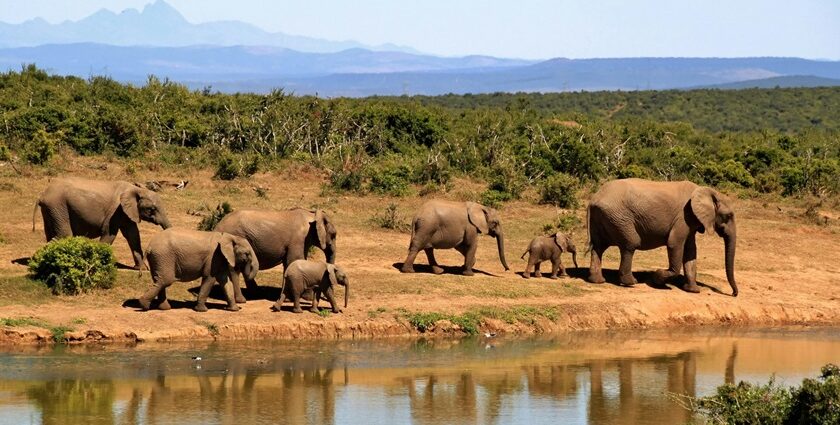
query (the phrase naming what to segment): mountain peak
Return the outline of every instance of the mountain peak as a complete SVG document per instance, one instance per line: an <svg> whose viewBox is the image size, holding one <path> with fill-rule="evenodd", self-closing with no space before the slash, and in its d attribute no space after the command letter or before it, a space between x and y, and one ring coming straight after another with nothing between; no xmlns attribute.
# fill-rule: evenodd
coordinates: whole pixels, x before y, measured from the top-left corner
<svg viewBox="0 0 840 425"><path fill-rule="evenodd" d="M155 2L145 5L142 11L141 15L148 18L173 22L186 22L186 21L182 14L176 9L163 0L156 0Z"/></svg>

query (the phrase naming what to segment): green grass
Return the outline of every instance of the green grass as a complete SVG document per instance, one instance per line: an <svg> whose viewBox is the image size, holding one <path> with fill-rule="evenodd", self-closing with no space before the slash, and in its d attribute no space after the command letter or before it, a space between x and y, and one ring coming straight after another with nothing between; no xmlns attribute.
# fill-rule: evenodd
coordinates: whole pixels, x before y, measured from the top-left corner
<svg viewBox="0 0 840 425"><path fill-rule="evenodd" d="M63 325L53 325L43 320L31 317L26 317L22 318L0 318L0 326L15 327L20 327L29 326L47 329L51 332L53 341L60 344L66 342L66 333L75 330L71 327ZM76 319L72 322L76 323Z"/></svg>
<svg viewBox="0 0 840 425"><path fill-rule="evenodd" d="M60 325L58 326L53 326L49 328L49 329L52 334L53 341L59 344L66 343L66 333L74 330L73 328L66 326Z"/></svg>
<svg viewBox="0 0 840 425"><path fill-rule="evenodd" d="M539 318L544 318L553 322L559 318L559 311L557 307L549 307L518 306L510 308L484 307L472 309L460 314L450 314L438 312L409 312L404 309L398 309L397 315L406 319L410 325L422 333L431 330L438 321L447 320L456 325L465 333L469 335L477 334L481 323L486 319L495 319L504 321L509 324L520 323L531 325L535 324Z"/></svg>
<svg viewBox="0 0 840 425"><path fill-rule="evenodd" d="M384 307L378 307L377 309L373 310L369 310L367 313L369 318L375 318L388 311L388 309Z"/></svg>
<svg viewBox="0 0 840 425"><path fill-rule="evenodd" d="M219 335L220 331L218 325L214 323L205 321L197 321L196 323L199 325L204 326L209 332L214 337Z"/></svg>
<svg viewBox="0 0 840 425"><path fill-rule="evenodd" d="M331 311L328 309L320 309L317 314L318 314L319 317L325 318L329 317L331 315Z"/></svg>

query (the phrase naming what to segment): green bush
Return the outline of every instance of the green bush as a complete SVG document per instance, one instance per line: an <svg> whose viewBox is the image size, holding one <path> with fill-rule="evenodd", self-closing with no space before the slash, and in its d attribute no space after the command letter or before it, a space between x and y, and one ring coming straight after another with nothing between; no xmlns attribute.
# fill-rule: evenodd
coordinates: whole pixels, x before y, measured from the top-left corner
<svg viewBox="0 0 840 425"><path fill-rule="evenodd" d="M228 202L225 201L217 205L217 207L202 219L199 223L197 227L198 230L207 231L212 231L219 221L234 210Z"/></svg>
<svg viewBox="0 0 840 425"><path fill-rule="evenodd" d="M42 129L38 129L33 135L31 139L24 146L23 157L29 162L36 165L43 165L49 162L56 153L57 141L55 136Z"/></svg>
<svg viewBox="0 0 840 425"><path fill-rule="evenodd" d="M374 168L369 171L370 176L369 189L371 192L394 196L407 196L410 192L409 182L411 171L408 166L403 164L395 166L386 166Z"/></svg>
<svg viewBox="0 0 840 425"><path fill-rule="evenodd" d="M372 222L377 226L381 228L392 230L407 231L411 231L411 224L399 214L398 205L392 202L387 205L384 211L380 214L375 214L372 218Z"/></svg>
<svg viewBox="0 0 840 425"><path fill-rule="evenodd" d="M94 289L113 287L116 277L116 269L112 246L83 237L73 237L52 241L37 251L31 258L28 266L31 277L45 283L56 294L74 295Z"/></svg>
<svg viewBox="0 0 840 425"><path fill-rule="evenodd" d="M811 424L824 425L840 423L840 368L831 363L822 368L820 377L816 379L805 379L800 387L786 388L777 385L773 378L766 385L756 385L744 382L719 386L713 395L694 400L699 411L713 423L740 425L757 424Z"/></svg>
<svg viewBox="0 0 840 425"><path fill-rule="evenodd" d="M238 158L231 154L222 154L219 158L216 164L216 169L214 177L221 180L233 180L240 177L249 177L259 171L259 159L256 155L247 159L243 158Z"/></svg>
<svg viewBox="0 0 840 425"><path fill-rule="evenodd" d="M564 173L557 173L546 179L542 184L540 188L540 203L553 205L561 208L572 209L578 206L577 190L579 183L576 178Z"/></svg>
<svg viewBox="0 0 840 425"><path fill-rule="evenodd" d="M513 199L512 195L508 193L492 189L489 189L481 193L481 204L493 208L497 208L501 207L504 202L507 202Z"/></svg>

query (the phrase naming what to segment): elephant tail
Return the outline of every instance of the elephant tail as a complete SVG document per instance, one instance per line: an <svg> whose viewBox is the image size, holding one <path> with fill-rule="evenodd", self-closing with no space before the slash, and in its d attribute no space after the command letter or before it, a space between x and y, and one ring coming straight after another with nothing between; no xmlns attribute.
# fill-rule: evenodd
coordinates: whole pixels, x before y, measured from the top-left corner
<svg viewBox="0 0 840 425"><path fill-rule="evenodd" d="M593 247L592 240L591 215L590 213L591 205L587 206L586 213L586 220L587 238L587 242L586 242L584 254L587 254L591 252Z"/></svg>
<svg viewBox="0 0 840 425"><path fill-rule="evenodd" d="M35 223L37 212L40 206L41 201L40 199L35 203L32 216L32 233L33 231L34 233L36 224Z"/></svg>
<svg viewBox="0 0 840 425"><path fill-rule="evenodd" d="M530 252L530 247L524 251L520 258L521 259L525 260L524 259L524 256Z"/></svg>

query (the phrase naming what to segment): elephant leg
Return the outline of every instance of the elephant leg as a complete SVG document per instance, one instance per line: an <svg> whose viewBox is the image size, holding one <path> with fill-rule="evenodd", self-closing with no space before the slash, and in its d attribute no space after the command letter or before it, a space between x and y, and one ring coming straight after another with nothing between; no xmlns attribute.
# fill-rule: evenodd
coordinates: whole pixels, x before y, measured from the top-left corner
<svg viewBox="0 0 840 425"><path fill-rule="evenodd" d="M538 261L535 263L533 276L535 277L542 278L543 276L541 272L540 267L542 263L541 261Z"/></svg>
<svg viewBox="0 0 840 425"><path fill-rule="evenodd" d="M135 269L140 270L145 270L146 268L144 261L143 251L142 250L139 230L136 224L132 222L130 224L120 228L120 231L127 240L135 262Z"/></svg>
<svg viewBox="0 0 840 425"><path fill-rule="evenodd" d="M158 307L159 310L170 310L171 308L170 304L169 304L166 291L166 287L163 287L158 294L158 298L159 302Z"/></svg>
<svg viewBox="0 0 840 425"><path fill-rule="evenodd" d="M587 280L592 283L600 284L605 282L602 272L602 260L603 254L606 249L606 247L595 246L593 245L590 256L591 257L590 266L590 270L589 275Z"/></svg>
<svg viewBox="0 0 840 425"><path fill-rule="evenodd" d="M150 309L152 301L160 294L163 293L165 298L165 289L171 282L165 282L160 278L153 279L154 283L153 287L148 290L142 295L138 299L138 301L142 309L142 310L146 311Z"/></svg>
<svg viewBox="0 0 840 425"><path fill-rule="evenodd" d="M277 311L278 312L282 310L282 305L285 300L286 296L285 292L285 288L283 288L278 299L275 303L271 308L273 311Z"/></svg>
<svg viewBox="0 0 840 425"><path fill-rule="evenodd" d="M526 279L529 279L534 266L532 262L533 256L529 254L529 258L525 269L522 276Z"/></svg>
<svg viewBox="0 0 840 425"><path fill-rule="evenodd" d="M686 279L686 283L683 289L687 292L696 293L700 292L700 289L696 282L696 246L695 235L691 234L686 242L683 254L683 266Z"/></svg>
<svg viewBox="0 0 840 425"><path fill-rule="evenodd" d="M99 242L105 244L112 245L116 237L116 234L105 234L100 237Z"/></svg>
<svg viewBox="0 0 840 425"><path fill-rule="evenodd" d="M439 266L435 258L433 248L425 248L424 251L434 274L441 274L444 272L443 268Z"/></svg>
<svg viewBox="0 0 840 425"><path fill-rule="evenodd" d="M401 269L401 273L413 273L414 271L413 265L417 255L425 242L415 239L420 237L419 235L415 234L410 243L409 250L406 258Z"/></svg>
<svg viewBox="0 0 840 425"><path fill-rule="evenodd" d="M562 270L562 266L559 261L558 259L552 259L551 261L552 267L552 271L550 276L548 276L552 279L556 279L558 276L558 271L560 271L559 275L563 274Z"/></svg>
<svg viewBox="0 0 840 425"><path fill-rule="evenodd" d="M679 274L682 268L684 252L683 246L678 246L670 247L670 245L667 249L669 264L669 269L659 269L654 274L654 283L661 286L665 284L667 280Z"/></svg>
<svg viewBox="0 0 840 425"><path fill-rule="evenodd" d="M475 256L477 249L477 241L474 241L473 243L465 245L460 250L464 256L465 261L462 274L465 276L474 276L473 268L475 261Z"/></svg>
<svg viewBox="0 0 840 425"><path fill-rule="evenodd" d="M242 293L240 284L239 279L239 273L231 273L230 278L230 283L232 287L235 302L241 304L248 302Z"/></svg>
<svg viewBox="0 0 840 425"><path fill-rule="evenodd" d="M332 313L341 313L342 309L341 308L336 301L334 287L330 286L325 292L327 300L329 301L332 307Z"/></svg>
<svg viewBox="0 0 840 425"><path fill-rule="evenodd" d="M227 303L225 310L230 311L238 311L241 309L236 303L234 293L235 291L228 287L227 283L228 283L230 276L238 274L231 269L229 273L220 274L216 278L216 280L221 287L225 295Z"/></svg>
<svg viewBox="0 0 840 425"><path fill-rule="evenodd" d="M319 313L319 306L318 308L319 301L320 295L321 297L321 292L320 288L317 287L313 289L313 298L311 304L310 310L309 311L313 313Z"/></svg>
<svg viewBox="0 0 840 425"><path fill-rule="evenodd" d="M205 312L208 310L206 306L206 301L213 286L216 282L216 278L209 276L203 278L201 284L199 292L196 306L194 308L195 311L201 312Z"/></svg>
<svg viewBox="0 0 840 425"><path fill-rule="evenodd" d="M296 313L303 313L303 311L300 305L301 294L295 292L294 290L291 296L292 300L294 304L293 308L293 312Z"/></svg>
<svg viewBox="0 0 840 425"><path fill-rule="evenodd" d="M632 286L637 284L637 280L633 277L632 272L632 261L634 253L634 250L626 249L621 249L621 257L619 271L619 281L621 285L626 286Z"/></svg>

